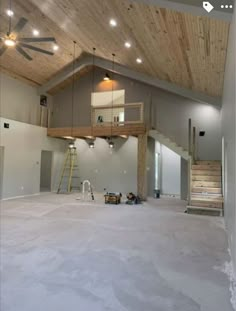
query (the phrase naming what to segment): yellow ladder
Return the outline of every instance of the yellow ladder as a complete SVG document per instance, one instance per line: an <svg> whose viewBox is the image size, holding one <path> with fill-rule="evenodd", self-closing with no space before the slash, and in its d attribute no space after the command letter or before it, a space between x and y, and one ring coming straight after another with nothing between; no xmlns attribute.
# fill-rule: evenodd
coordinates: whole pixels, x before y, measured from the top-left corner
<svg viewBox="0 0 236 311"><path fill-rule="evenodd" d="M76 170L78 171L78 158L77 154L76 147L69 147L66 153L61 175L58 189L57 194L61 193L63 189L62 189L65 185L63 193L71 193L72 189L75 188L72 184L72 180L75 179L79 179L79 176L75 174ZM79 187L79 180L77 183L78 189Z"/></svg>

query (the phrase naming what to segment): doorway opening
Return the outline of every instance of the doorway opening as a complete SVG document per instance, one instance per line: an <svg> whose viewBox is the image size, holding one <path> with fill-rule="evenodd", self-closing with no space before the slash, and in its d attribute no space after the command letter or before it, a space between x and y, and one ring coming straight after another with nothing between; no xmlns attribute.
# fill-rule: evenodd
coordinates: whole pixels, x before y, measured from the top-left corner
<svg viewBox="0 0 236 311"><path fill-rule="evenodd" d="M40 192L50 192L51 190L51 175L52 167L52 155L53 155L52 151L48 151L42 150L41 155L41 160L40 179Z"/></svg>

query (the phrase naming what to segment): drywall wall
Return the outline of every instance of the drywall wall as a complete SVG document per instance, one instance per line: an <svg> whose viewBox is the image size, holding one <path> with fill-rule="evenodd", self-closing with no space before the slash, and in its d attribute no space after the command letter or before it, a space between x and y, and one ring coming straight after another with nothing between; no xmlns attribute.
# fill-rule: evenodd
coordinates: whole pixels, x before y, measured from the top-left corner
<svg viewBox="0 0 236 311"><path fill-rule="evenodd" d="M235 273L236 277L236 204L235 195L236 191L235 176L235 172L236 168L235 164L236 158L235 147L235 124L236 104L235 87L236 89L235 80L235 71L236 51L235 47L236 43L236 33L235 12L234 17L230 29L228 51L227 55L226 70L225 76L223 97L222 116L222 134L224 138L224 146L225 152L224 156L225 160L224 174L225 180L225 199L224 203L225 209L225 218L226 226L228 231L229 241L231 252L234 263Z"/></svg>
<svg viewBox="0 0 236 311"><path fill-rule="evenodd" d="M94 191L99 192L104 192L104 190L111 192L120 192L124 194L131 192L137 193L137 138L131 137L127 139L118 138L114 140L115 145L114 149L110 149L106 140L99 138L96 139L94 149L90 149L87 141L80 139L76 140L76 144L78 153L80 177L80 181L88 179L94 187Z"/></svg>
<svg viewBox="0 0 236 311"><path fill-rule="evenodd" d="M180 163L181 165L181 160L180 156L175 153L171 150L163 145L161 145L161 159L162 164L161 168L162 172L161 192L162 194L175 195L180 196L180 180L181 180L180 176L181 168Z"/></svg>
<svg viewBox="0 0 236 311"><path fill-rule="evenodd" d="M188 119L192 118L193 125L197 127L197 131L204 130L206 133L205 137L197 137L198 153L199 158L207 160L221 159L221 137L220 108L196 102L192 100L181 97L124 77L115 74L114 79L114 90L125 90L125 102L130 103L143 102L145 106L145 111L144 118L146 122L150 122L164 134L172 139L182 146L187 148L188 136ZM64 127L73 125L76 126L89 126L91 119L90 112L92 84L92 72L76 81L75 86L73 114L72 111L72 89L70 85L53 96L53 104L52 127ZM111 91L112 86L111 81L102 81L105 73L101 68L96 68L94 88L96 92Z"/></svg>
<svg viewBox="0 0 236 311"><path fill-rule="evenodd" d="M0 116L6 118L17 121L27 123L34 125L40 125L40 115L42 109L42 125L47 127L47 112L46 108L40 107L40 98L37 93L37 88L30 86L25 83L15 79L3 73L0 73ZM48 103L50 106L50 96L48 96Z"/></svg>
<svg viewBox="0 0 236 311"><path fill-rule="evenodd" d="M40 172L41 150L46 150L53 151L52 180L52 187L54 191L57 186L66 148L67 148L67 142L57 139L47 137L46 128L39 127L16 121L3 118L0 118L0 144L4 149L3 179L2 196L3 199L12 197L36 194L40 192ZM4 128L4 123L9 123L9 129Z"/></svg>

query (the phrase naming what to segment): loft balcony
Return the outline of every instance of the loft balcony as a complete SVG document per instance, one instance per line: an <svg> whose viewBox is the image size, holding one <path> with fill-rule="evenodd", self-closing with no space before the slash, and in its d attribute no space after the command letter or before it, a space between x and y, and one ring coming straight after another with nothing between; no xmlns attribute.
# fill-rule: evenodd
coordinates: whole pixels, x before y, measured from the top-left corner
<svg viewBox="0 0 236 311"><path fill-rule="evenodd" d="M48 136L62 138L76 138L99 137L104 137L127 136L137 136L146 132L146 126L144 122L144 107L143 103L128 103L130 104L107 105L91 106L91 126L79 127L50 128L48 128Z"/></svg>

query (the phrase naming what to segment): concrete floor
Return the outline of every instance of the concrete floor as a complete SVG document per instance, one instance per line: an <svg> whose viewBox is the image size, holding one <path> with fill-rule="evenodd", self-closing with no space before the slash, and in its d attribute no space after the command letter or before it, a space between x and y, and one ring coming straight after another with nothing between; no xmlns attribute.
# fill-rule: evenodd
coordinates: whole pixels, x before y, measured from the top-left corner
<svg viewBox="0 0 236 311"><path fill-rule="evenodd" d="M174 199L157 200L153 199L141 206L129 206L123 205L115 206L98 203L82 203L73 195L43 194L39 196L1 202L1 311L150 311L232 311L229 290L229 281L220 269L229 258L227 252L227 242L222 219L205 216L186 215L184 202Z"/></svg>

